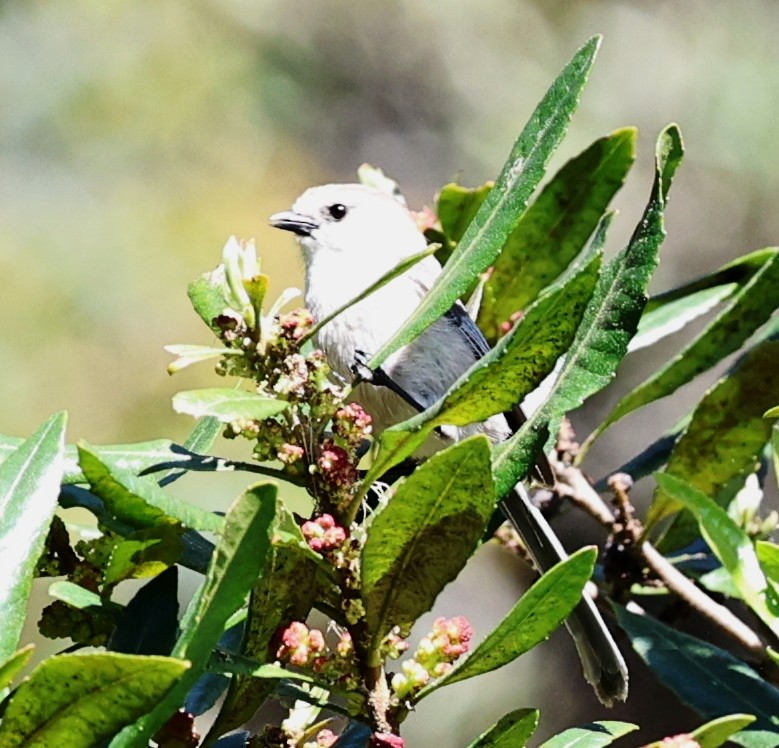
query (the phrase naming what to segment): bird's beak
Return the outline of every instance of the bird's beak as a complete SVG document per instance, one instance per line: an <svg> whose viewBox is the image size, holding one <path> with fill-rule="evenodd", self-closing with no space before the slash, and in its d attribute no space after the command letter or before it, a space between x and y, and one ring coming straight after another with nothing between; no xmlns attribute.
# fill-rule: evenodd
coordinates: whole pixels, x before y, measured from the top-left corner
<svg viewBox="0 0 779 748"><path fill-rule="evenodd" d="M284 211L273 215L269 219L270 225L277 228L290 231L299 236L310 236L312 232L319 227L319 223L313 218L296 213L293 211Z"/></svg>

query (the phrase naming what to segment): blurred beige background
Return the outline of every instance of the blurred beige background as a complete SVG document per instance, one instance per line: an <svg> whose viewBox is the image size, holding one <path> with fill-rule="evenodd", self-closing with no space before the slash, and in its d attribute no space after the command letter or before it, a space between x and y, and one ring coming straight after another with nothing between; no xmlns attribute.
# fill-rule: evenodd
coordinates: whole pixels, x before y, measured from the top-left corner
<svg viewBox="0 0 779 748"><path fill-rule="evenodd" d="M606 35L594 72L554 169L597 137L623 125L640 127L639 163L615 204L622 212L609 244L612 252L628 237L648 195L655 136L668 121L677 120L686 136L687 156L674 186L667 221L669 236L654 288L664 289L745 252L778 241L779 75L776 40L779 6L772 0L720 3L691 0L632 2L540 0L350 2L346 0L157 0L153 3L92 0L6 1L0 4L0 302L0 432L25 436L55 409L70 410L70 437L101 443L184 436L192 424L169 408L170 395L181 389L221 384L206 365L168 378L166 342L209 343L209 334L189 308L184 286L192 277L216 265L228 235L254 236L276 290L301 283L301 266L291 238L267 227L266 219L312 183L351 180L363 160L380 165L399 180L413 207L432 202L436 188L454 178L469 186L494 177L536 102L577 47L595 32ZM465 745L510 707L542 706L540 735L607 713L583 690L567 639L558 635L552 644L497 675L441 692L409 720L408 745ZM494 619L509 606L516 589L505 579L483 599L484 578L509 562L479 557L467 582L447 594L447 615L468 611ZM629 419L603 439L592 460L613 467L682 412L676 400ZM673 705L649 710L666 723L649 727L647 691L642 702L610 715L648 725L633 745L697 723ZM647 375L654 352L625 367L625 387ZM583 418L581 432L616 399L606 392ZM560 667L570 669L571 693L560 682Z"/></svg>

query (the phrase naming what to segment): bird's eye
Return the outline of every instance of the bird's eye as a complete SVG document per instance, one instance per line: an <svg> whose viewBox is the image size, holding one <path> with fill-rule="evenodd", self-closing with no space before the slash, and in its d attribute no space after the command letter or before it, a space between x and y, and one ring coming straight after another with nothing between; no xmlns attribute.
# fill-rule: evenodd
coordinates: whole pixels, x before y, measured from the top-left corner
<svg viewBox="0 0 779 748"><path fill-rule="evenodd" d="M335 203L325 208L325 212L333 219L337 221L341 220L347 213L347 207L340 203Z"/></svg>

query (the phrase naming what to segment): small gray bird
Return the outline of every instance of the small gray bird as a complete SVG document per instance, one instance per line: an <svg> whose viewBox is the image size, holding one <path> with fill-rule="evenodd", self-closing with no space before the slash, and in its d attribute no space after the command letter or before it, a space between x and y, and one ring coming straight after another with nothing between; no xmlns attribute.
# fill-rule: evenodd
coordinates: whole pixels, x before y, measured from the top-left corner
<svg viewBox="0 0 779 748"><path fill-rule="evenodd" d="M357 184L332 184L309 189L296 200L291 210L275 214L269 219L272 226L296 233L303 253L306 273L305 303L316 319L322 319L367 288L404 259L425 249L426 241L404 203L387 193ZM381 367L396 389L361 384L354 396L372 416L375 434L435 403L466 370L489 350L488 343L459 302L409 344L397 350ZM435 282L442 268L431 255L336 317L319 331L317 342L335 372L347 379L359 353L374 354L403 324ZM566 623L578 650L586 678L605 705L627 698L628 676L626 665L591 598L586 594ZM536 565L543 572L567 556L549 524L532 504L522 484L501 502L503 511L519 533ZM504 416L499 414L482 423L461 428L444 426L442 435L428 441L417 456L423 457L446 445L445 439L457 440L482 431L494 442L505 439L513 432Z"/></svg>

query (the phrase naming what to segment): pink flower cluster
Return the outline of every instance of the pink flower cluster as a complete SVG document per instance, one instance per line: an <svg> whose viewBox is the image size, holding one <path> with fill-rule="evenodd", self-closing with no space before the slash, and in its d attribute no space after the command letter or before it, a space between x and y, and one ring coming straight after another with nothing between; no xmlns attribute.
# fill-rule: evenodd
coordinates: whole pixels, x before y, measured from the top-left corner
<svg viewBox="0 0 779 748"><path fill-rule="evenodd" d="M348 631L342 631L333 652L328 648L322 632L316 628L309 629L305 623L293 620L281 633L281 643L277 651L277 660L301 667L309 667L315 672L335 681L348 674L354 655L354 649L351 636Z"/></svg>
<svg viewBox="0 0 779 748"><path fill-rule="evenodd" d="M456 616L450 619L439 617L434 622L432 632L421 640L412 658L402 663L400 672L393 676L391 684L397 698L402 699L418 691L432 679L442 677L452 669L455 661L469 650L469 643L473 635L472 627L463 616Z"/></svg>
<svg viewBox="0 0 779 748"><path fill-rule="evenodd" d="M372 418L358 403L348 403L337 410L333 419L333 432L347 442L350 447L357 446L372 433Z"/></svg>
<svg viewBox="0 0 779 748"><path fill-rule="evenodd" d="M315 519L305 522L301 528L302 533L308 544L315 552L322 553L339 549L347 537L346 531L343 527L336 525L334 518L329 514L324 514Z"/></svg>
<svg viewBox="0 0 779 748"><path fill-rule="evenodd" d="M308 331L314 323L313 317L308 309L302 308L297 308L286 314L280 315L278 322L282 337L292 342L297 343Z"/></svg>
<svg viewBox="0 0 779 748"><path fill-rule="evenodd" d="M318 470L327 483L336 488L347 488L354 484L358 478L357 470L348 453L343 447L339 446L331 439L326 439L323 444L317 463Z"/></svg>
<svg viewBox="0 0 779 748"><path fill-rule="evenodd" d="M405 744L403 738L393 733L383 733L375 732L370 738L368 744L369 748L404 748Z"/></svg>

